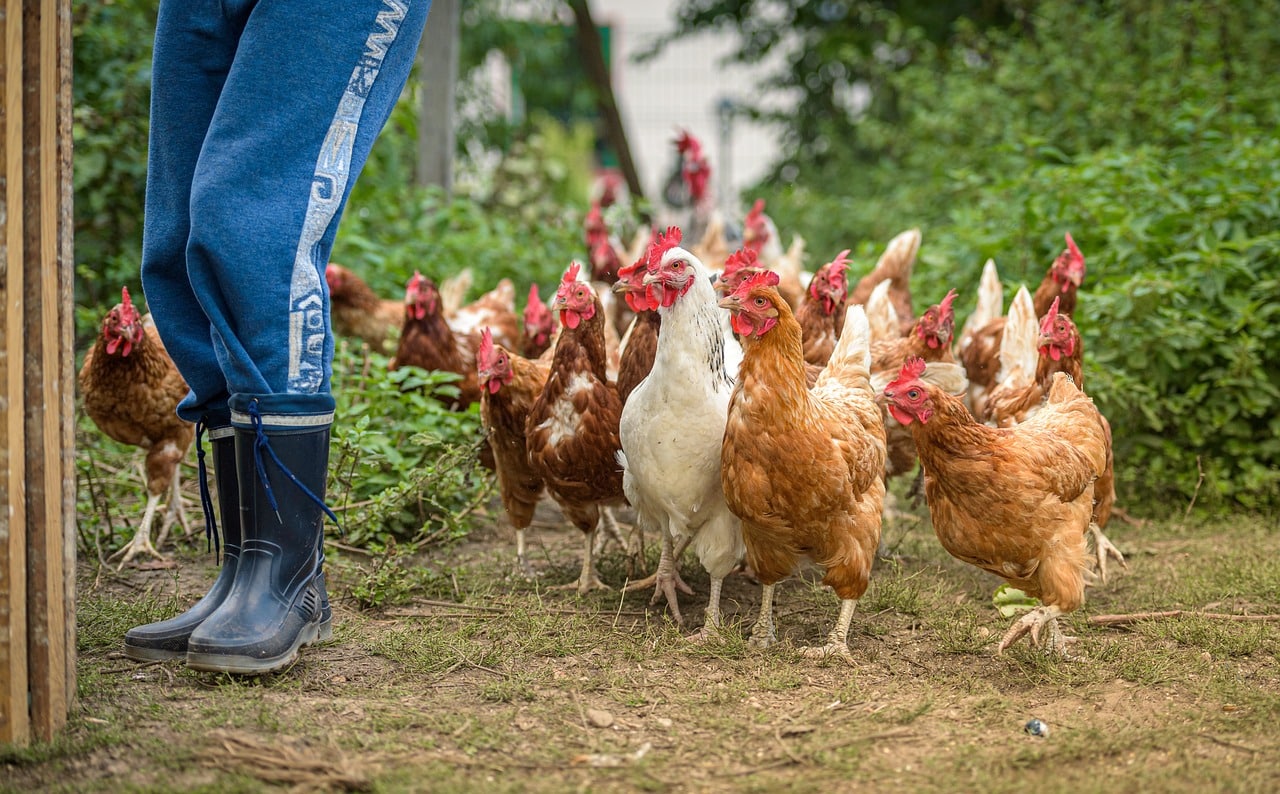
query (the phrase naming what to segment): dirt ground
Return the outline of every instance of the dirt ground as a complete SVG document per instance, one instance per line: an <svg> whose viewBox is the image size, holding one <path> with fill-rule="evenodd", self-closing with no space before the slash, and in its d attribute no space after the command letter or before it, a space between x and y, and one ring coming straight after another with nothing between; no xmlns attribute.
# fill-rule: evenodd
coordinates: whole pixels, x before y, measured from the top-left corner
<svg viewBox="0 0 1280 794"><path fill-rule="evenodd" d="M463 542L376 570L383 587L407 591L399 604L359 611L351 594L375 575L376 561L335 546L329 550L337 628L333 641L308 649L288 671L259 679L197 673L179 663L139 664L122 657L119 640L128 626L176 613L200 596L216 573L200 542L176 551L177 567L116 571L85 562L80 569L78 701L66 733L51 745L0 751L0 786L14 791L254 791L266 789L408 791L826 791L837 788L1006 791L1275 790L1280 784L1280 740L1272 727L1280 714L1280 631L1274 622L1181 616L1113 628L1089 625L1090 615L1178 609L1256 615L1280 613L1280 542L1274 520L1255 516L1208 524L1164 523L1110 532L1131 563L1065 622L1081 660L1049 660L1022 644L997 657L993 646L1009 623L990 603L998 581L946 556L924 518L893 524L886 536L896 556L879 562L850 632L853 662L805 660L794 647L822 641L836 616L838 603L809 570L779 586L777 619L781 644L764 652L743 641L758 607L759 587L742 575L729 578L723 599L727 628L718 639L694 644L683 636L701 625L708 581L694 559L681 569L696 594L681 598L687 625L678 629L645 592L576 594L547 588L576 577L582 536L558 526L552 512L531 535L535 580L514 575L512 534L492 522ZM616 586L627 579L628 557L612 546L601 561L602 579ZM1023 730L1032 717L1049 726L1045 738ZM643 568L657 557L652 537Z"/></svg>

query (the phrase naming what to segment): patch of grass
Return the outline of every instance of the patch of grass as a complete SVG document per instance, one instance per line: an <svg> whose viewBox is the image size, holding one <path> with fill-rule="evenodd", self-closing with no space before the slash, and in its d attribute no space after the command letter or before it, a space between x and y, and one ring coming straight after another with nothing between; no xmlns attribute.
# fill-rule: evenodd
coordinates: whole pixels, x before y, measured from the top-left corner
<svg viewBox="0 0 1280 794"><path fill-rule="evenodd" d="M924 614L930 602L924 592L925 568L904 574L902 562L898 558L880 565L875 572L869 587L858 605L861 609L874 613L891 610L901 614L919 617Z"/></svg>

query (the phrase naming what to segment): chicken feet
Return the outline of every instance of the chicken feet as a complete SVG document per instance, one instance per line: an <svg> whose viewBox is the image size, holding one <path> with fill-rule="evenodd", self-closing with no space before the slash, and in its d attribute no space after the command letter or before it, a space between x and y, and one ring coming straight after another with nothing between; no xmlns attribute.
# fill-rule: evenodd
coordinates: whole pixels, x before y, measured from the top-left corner
<svg viewBox="0 0 1280 794"><path fill-rule="evenodd" d="M651 606L657 603L660 596L665 598L677 625L684 625L678 602L677 590L691 596L694 592L683 580L679 572L679 560L692 539L691 535L683 539L678 548L673 549L673 542L669 534L664 532L661 554L657 569L651 576L627 584L624 588L624 592L630 592L651 587L655 589L650 601Z"/></svg>
<svg viewBox="0 0 1280 794"><path fill-rule="evenodd" d="M1094 541L1094 551L1096 556L1098 573L1104 585L1107 581L1107 557L1114 557L1123 568L1127 570L1127 562L1118 548L1111 543L1096 523L1091 523L1088 530Z"/></svg>
<svg viewBox="0 0 1280 794"><path fill-rule="evenodd" d="M756 622L753 626L748 643L749 647L762 649L769 647L777 642L776 629L773 618L773 601L775 585L765 584L762 587L760 612Z"/></svg>
<svg viewBox="0 0 1280 794"><path fill-rule="evenodd" d="M625 554L630 554L630 546L628 540L623 534L612 507L601 507L601 517L605 532L601 533L597 532L592 551L597 555L602 554L610 539L618 544Z"/></svg>
<svg viewBox="0 0 1280 794"><path fill-rule="evenodd" d="M579 595L584 595L593 589L611 590L611 588L600 580L594 564L593 553L595 538L598 528L584 534L584 548L582 568L578 581L563 585L555 586L549 589L558 590L564 590L575 589Z"/></svg>
<svg viewBox="0 0 1280 794"><path fill-rule="evenodd" d="M724 579L712 577L710 587L709 602L704 614L704 625L700 630L688 638L691 642L704 642L719 634L722 623L720 608L721 591Z"/></svg>
<svg viewBox="0 0 1280 794"><path fill-rule="evenodd" d="M838 656L852 663L852 657L847 640L850 623L857 603L855 599L842 599L840 612L836 625L830 633L826 644L822 646L807 646L799 649L800 653L805 657L819 660Z"/></svg>
<svg viewBox="0 0 1280 794"><path fill-rule="evenodd" d="M1057 621L1058 617L1064 613L1058 606L1050 605L1033 609L1013 624L1003 637L997 649L997 656L1024 635L1030 635L1029 640L1033 647L1041 650L1047 655L1055 655L1068 661L1074 658L1067 651L1068 645L1076 641L1076 637L1070 637L1062 633ZM1042 640L1041 632L1048 632Z"/></svg>
<svg viewBox="0 0 1280 794"><path fill-rule="evenodd" d="M138 556L145 554L160 560L165 559L151 542L150 533L160 498L159 494L152 494L148 498L141 523L130 542L112 555L108 561L113 561L120 557L119 570Z"/></svg>

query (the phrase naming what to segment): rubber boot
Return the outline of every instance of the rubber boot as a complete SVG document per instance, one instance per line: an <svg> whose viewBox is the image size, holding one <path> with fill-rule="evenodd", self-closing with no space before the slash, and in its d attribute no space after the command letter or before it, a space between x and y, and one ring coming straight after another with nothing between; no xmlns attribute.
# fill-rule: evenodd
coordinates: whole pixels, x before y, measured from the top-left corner
<svg viewBox="0 0 1280 794"><path fill-rule="evenodd" d="M329 425L265 430L255 411L251 428L234 421L236 466L240 487L240 511L244 536L236 576L225 600L191 635L186 656L188 666L201 670L246 674L275 672L294 662L302 646L332 637L332 620L323 573L323 519L329 512L323 503L329 448Z"/></svg>
<svg viewBox="0 0 1280 794"><path fill-rule="evenodd" d="M125 655L136 660L151 661L184 658L192 631L219 607L230 590L236 573L241 541L241 531L233 429L229 425L209 430L222 533L214 517L212 502L208 495L203 446L197 441L201 495L206 521L206 532L215 552L221 551L222 563L218 576L207 594L185 612L170 619L133 628L125 633L124 647Z"/></svg>

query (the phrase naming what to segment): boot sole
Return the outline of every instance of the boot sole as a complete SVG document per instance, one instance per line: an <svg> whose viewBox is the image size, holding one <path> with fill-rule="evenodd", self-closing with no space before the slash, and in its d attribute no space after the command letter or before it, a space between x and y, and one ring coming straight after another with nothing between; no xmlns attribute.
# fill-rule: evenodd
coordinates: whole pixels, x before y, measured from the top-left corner
<svg viewBox="0 0 1280 794"><path fill-rule="evenodd" d="M176 660L182 660L186 658L186 651L173 651L132 645L125 643L124 650L125 656L133 660L150 662Z"/></svg>
<svg viewBox="0 0 1280 794"><path fill-rule="evenodd" d="M189 651L186 655L186 663L189 668L204 671L251 675L257 675L275 672L288 666L296 660L300 648L318 641L326 641L332 637L332 619L320 623L305 626L289 650L275 657L260 658L231 654L200 653Z"/></svg>

